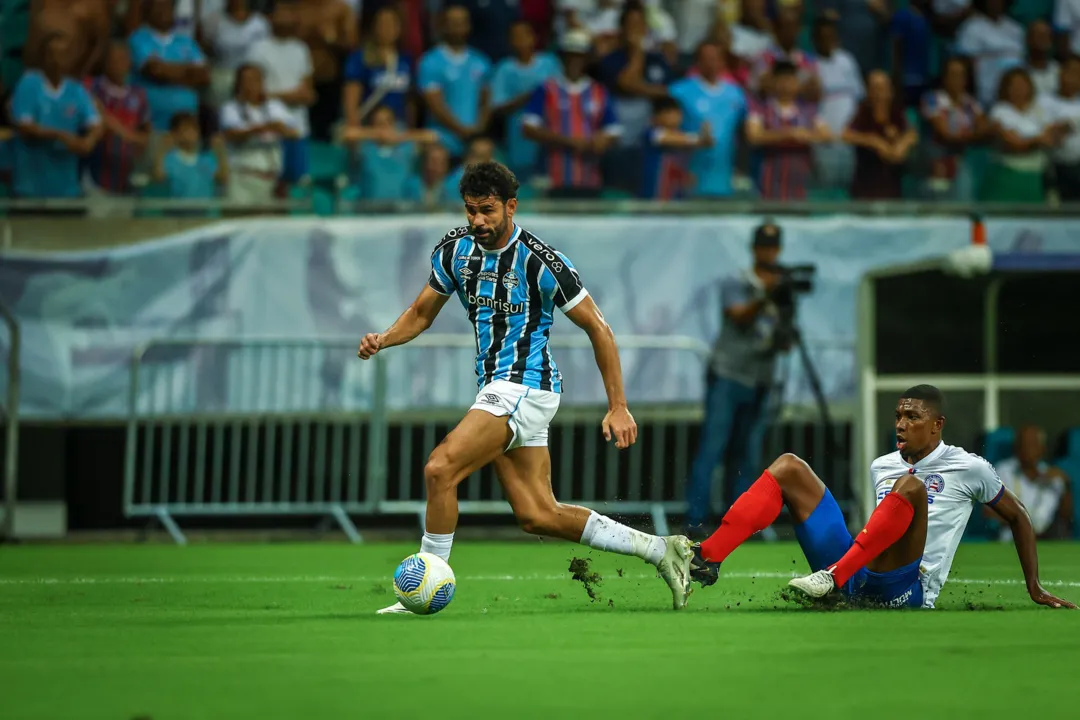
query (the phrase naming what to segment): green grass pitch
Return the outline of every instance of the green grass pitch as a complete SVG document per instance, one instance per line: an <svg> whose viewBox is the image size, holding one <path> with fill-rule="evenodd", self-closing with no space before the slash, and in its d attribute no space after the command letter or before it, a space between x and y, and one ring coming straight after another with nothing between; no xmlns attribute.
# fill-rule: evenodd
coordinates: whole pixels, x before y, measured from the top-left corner
<svg viewBox="0 0 1080 720"><path fill-rule="evenodd" d="M566 573L570 559L590 551L564 542L502 544L459 543L453 553L458 592L449 609L434 617L376 616L373 611L393 601L390 574L414 545L24 546L0 551L0 716L6 720L264 718L659 718L1068 717L1080 710L1080 613L1038 608L1028 602L1011 546L963 545L937 611L812 611L787 603L778 597L786 577L806 569L796 545L749 543L725 563L720 583L706 590L696 589L686 612L672 612L667 588L640 560L590 553L604 580L594 603ZM1080 598L1080 545L1047 545L1042 548L1042 577L1068 598Z"/></svg>

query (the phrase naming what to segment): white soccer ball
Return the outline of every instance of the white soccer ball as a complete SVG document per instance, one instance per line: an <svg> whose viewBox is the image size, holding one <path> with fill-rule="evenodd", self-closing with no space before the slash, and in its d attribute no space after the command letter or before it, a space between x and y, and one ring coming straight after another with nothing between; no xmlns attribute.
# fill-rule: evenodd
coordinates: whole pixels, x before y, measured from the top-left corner
<svg viewBox="0 0 1080 720"><path fill-rule="evenodd" d="M394 573L394 590L399 602L408 610L419 615L428 615L437 613L449 605L455 593L455 576L450 566L438 556L430 553L421 552L409 556L403 560Z"/></svg>

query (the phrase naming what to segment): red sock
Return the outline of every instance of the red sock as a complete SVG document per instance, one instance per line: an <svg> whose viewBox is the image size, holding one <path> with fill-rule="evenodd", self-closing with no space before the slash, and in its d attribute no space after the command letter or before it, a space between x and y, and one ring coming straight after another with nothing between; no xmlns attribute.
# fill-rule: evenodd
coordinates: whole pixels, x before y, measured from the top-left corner
<svg viewBox="0 0 1080 720"><path fill-rule="evenodd" d="M776 480L767 469L745 493L739 497L723 517L721 526L705 541L701 544L702 556L709 561L722 561L740 545L755 533L767 527L778 517L783 505L781 490Z"/></svg>
<svg viewBox="0 0 1080 720"><path fill-rule="evenodd" d="M854 544L842 558L831 568L836 586L841 587L859 570L901 538L913 520L914 508L907 499L895 492L889 492L872 514L865 527L854 540Z"/></svg>

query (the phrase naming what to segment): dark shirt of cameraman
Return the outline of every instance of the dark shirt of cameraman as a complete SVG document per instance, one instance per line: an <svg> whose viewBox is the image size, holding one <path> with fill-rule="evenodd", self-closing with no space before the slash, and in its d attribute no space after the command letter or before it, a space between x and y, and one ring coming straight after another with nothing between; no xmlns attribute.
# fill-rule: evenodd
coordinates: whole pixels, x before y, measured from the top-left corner
<svg viewBox="0 0 1080 720"><path fill-rule="evenodd" d="M756 229L752 244L754 267L724 280L721 289L723 315L721 331L710 358L705 403L705 416L698 450L691 472L688 490L688 531L695 534L711 519L711 494L713 473L721 461L725 464L724 480L725 506L729 504L753 482L762 469L760 456L766 428L766 411L769 391L773 381L777 355L785 349L786 342L776 334L782 314L772 295L780 284L781 276L776 267L781 248L781 230L776 224L766 223Z"/></svg>

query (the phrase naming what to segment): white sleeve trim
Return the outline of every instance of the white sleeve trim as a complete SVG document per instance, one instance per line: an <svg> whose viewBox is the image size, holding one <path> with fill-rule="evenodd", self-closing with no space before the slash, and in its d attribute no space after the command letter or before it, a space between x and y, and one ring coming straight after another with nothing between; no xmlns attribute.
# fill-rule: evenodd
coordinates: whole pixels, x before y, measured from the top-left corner
<svg viewBox="0 0 1080 720"><path fill-rule="evenodd" d="M578 294L560 308L564 314L570 311L586 298L589 294L586 288L582 288Z"/></svg>

